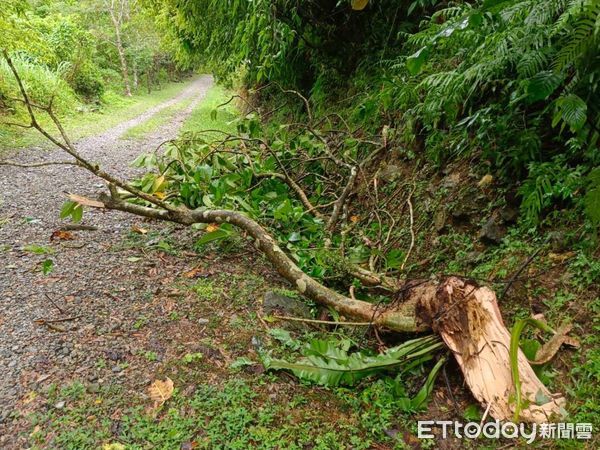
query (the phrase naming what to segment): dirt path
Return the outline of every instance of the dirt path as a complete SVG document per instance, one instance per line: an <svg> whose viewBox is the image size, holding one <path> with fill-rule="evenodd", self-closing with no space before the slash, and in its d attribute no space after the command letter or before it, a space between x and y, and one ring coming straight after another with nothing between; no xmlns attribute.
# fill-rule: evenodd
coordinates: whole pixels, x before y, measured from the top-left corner
<svg viewBox="0 0 600 450"><path fill-rule="evenodd" d="M140 221L119 213L104 214L97 211L86 211L83 224L96 226L98 231L73 231L74 240L50 240L52 233L64 223L57 217L67 191L90 196L102 188L102 184L84 171L68 166L52 166L39 169L24 169L2 166L0 170L0 335L0 448L16 448L16 431L32 400L32 392L43 384L56 383L75 377L100 382L96 369L100 361L107 361L109 373L119 377L127 366L121 363L126 355L132 351L127 345L126 337L138 321L144 320L141 314L132 318L132 311L140 310L158 288L156 280L173 271L173 266L181 263L174 260L151 266L137 263L132 254L139 254L139 250L127 250L124 246L133 224ZM81 153L108 171L126 178L132 175L133 170L127 166L137 155L176 135L185 119L202 99L213 82L209 76L203 76L193 82L175 97L100 135L81 140L77 145ZM130 141L119 139L125 131L143 122L161 110L191 97L192 101L167 124L146 136L143 140ZM44 152L30 151L13 155L12 159L21 162L66 159L59 151ZM75 316L74 320L56 323L54 329L34 323L36 319L56 319ZM45 277L41 272L41 263L48 258L54 260L54 271ZM32 244L51 249L52 254L38 254L22 249Z"/></svg>

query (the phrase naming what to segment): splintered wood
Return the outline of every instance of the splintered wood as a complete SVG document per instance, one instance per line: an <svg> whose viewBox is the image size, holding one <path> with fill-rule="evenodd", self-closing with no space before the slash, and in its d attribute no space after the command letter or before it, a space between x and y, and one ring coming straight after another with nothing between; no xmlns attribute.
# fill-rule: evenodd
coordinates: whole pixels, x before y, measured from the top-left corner
<svg viewBox="0 0 600 450"><path fill-rule="evenodd" d="M485 407L489 407L489 413L497 420L512 420L515 409L515 392L511 372L509 353L510 334L503 322L497 303L496 296L491 289L477 286L474 282L452 277L437 285L431 284L416 288L420 300L416 312L422 320L440 335L454 355L464 375L466 382L475 398ZM559 394L551 394L535 374L525 355L519 349L518 360L519 372L521 381L522 407L519 420L540 423L555 421L564 415L565 398Z"/></svg>

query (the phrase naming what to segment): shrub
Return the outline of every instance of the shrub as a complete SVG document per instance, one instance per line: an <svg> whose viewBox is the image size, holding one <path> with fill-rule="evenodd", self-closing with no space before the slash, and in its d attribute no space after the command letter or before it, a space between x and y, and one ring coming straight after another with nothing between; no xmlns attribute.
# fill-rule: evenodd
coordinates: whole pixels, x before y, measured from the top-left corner
<svg viewBox="0 0 600 450"><path fill-rule="evenodd" d="M101 73L98 67L89 61L85 61L74 73L71 78L70 83L74 90L81 95L87 100L99 99L104 93L104 84Z"/></svg>

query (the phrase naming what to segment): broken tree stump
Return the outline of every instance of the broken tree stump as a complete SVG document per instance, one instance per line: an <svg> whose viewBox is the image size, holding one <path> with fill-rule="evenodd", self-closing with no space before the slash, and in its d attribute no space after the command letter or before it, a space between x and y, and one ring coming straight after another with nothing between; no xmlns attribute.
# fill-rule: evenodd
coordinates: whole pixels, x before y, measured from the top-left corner
<svg viewBox="0 0 600 450"><path fill-rule="evenodd" d="M510 333L505 326L499 310L495 293L490 288L477 286L474 282L456 277L450 277L439 283L428 282L414 287L407 297L418 298L416 313L418 317L439 334L455 357L463 373L466 382L475 398L485 407L489 409L491 416L498 420L512 420L515 412L515 390L511 372L509 353L510 341ZM565 398L559 394L551 394L536 375L523 352L518 350L518 368L521 382L522 404L520 415L521 421L540 423L556 421L565 415Z"/></svg>

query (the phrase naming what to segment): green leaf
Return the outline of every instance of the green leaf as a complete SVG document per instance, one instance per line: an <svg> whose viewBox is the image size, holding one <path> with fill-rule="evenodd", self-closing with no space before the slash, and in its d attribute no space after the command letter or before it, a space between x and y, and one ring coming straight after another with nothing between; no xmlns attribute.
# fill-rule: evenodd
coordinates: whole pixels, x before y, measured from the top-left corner
<svg viewBox="0 0 600 450"><path fill-rule="evenodd" d="M61 219L64 219L72 215L73 210L77 205L77 203L69 200L64 203L61 209L60 216Z"/></svg>
<svg viewBox="0 0 600 450"><path fill-rule="evenodd" d="M44 275L47 275L52 272L54 266L54 262L50 259L47 259L43 261L41 266L41 270Z"/></svg>
<svg viewBox="0 0 600 450"><path fill-rule="evenodd" d="M481 419L482 415L479 406L476 404L469 404L471 405L467 406L463 412L463 417L468 421L474 421L479 422Z"/></svg>
<svg viewBox="0 0 600 450"><path fill-rule="evenodd" d="M523 405L522 398L520 377L519 374L518 357L520 337L522 332L527 325L533 326L547 332L554 333L554 330L545 323L541 321L531 318L517 320L511 331L509 350L509 360L513 382L515 390L515 400L516 404L513 418L513 422L518 423L521 409Z"/></svg>
<svg viewBox="0 0 600 450"><path fill-rule="evenodd" d="M30 244L23 247L23 250L29 252L41 255L46 254L51 254L55 253L55 251L52 247L43 246L35 244Z"/></svg>
<svg viewBox="0 0 600 450"><path fill-rule="evenodd" d="M71 220L76 223L80 222L82 220L83 214L83 208L80 204L76 204L76 205L71 214Z"/></svg>
<svg viewBox="0 0 600 450"><path fill-rule="evenodd" d="M600 186L595 188L588 190L584 198L584 205L586 214L592 223L592 224L596 226L600 225Z"/></svg>
<svg viewBox="0 0 600 450"><path fill-rule="evenodd" d="M563 77L552 71L543 71L531 78L527 84L526 90L529 102L534 102L547 99L557 88L561 84Z"/></svg>
<svg viewBox="0 0 600 450"><path fill-rule="evenodd" d="M211 242L227 238L233 234L233 232L222 227L214 231L206 233L197 241L197 245L200 246L205 245Z"/></svg>
<svg viewBox="0 0 600 450"><path fill-rule="evenodd" d="M520 347L525 355L530 361L535 361L537 352L541 346L541 345L537 340L533 339L524 339L526 340L521 340Z"/></svg>
<svg viewBox="0 0 600 450"><path fill-rule="evenodd" d="M572 132L576 132L582 129L587 120L587 103L578 96L574 94L571 94L558 98L556 101L557 110L553 122L553 126L557 126L558 120L563 120L570 128Z"/></svg>
<svg viewBox="0 0 600 450"><path fill-rule="evenodd" d="M232 369L239 369L246 366L250 366L256 364L255 362L246 357L239 357L228 366Z"/></svg>
<svg viewBox="0 0 600 450"><path fill-rule="evenodd" d="M271 336L280 342L285 346L293 350L296 350L300 348L298 341L291 337L291 334L287 330L279 328L274 328L269 330L269 335Z"/></svg>
<svg viewBox="0 0 600 450"><path fill-rule="evenodd" d="M349 341L334 342L319 340L311 341L303 351L304 356L294 363L273 359L263 356L263 363L266 369L279 370L289 370L299 378L327 386L352 385L365 378L375 374L409 365L416 360L423 362L431 358L435 352L444 346L438 337L430 336L409 341L388 350L384 353L379 355L373 355L363 352L348 353ZM429 385L434 382L431 381L424 386L424 392L429 392ZM418 405L422 403L422 394L417 401Z"/></svg>
<svg viewBox="0 0 600 450"><path fill-rule="evenodd" d="M425 383L418 393L411 401L411 406L415 411L423 408L426 404L427 400L432 392L435 380L438 373L443 364L446 362L446 358L440 358L429 374Z"/></svg>
<svg viewBox="0 0 600 450"><path fill-rule="evenodd" d="M423 65L427 59L429 54L429 49L426 45L407 58L406 63L407 68L411 75L416 75L420 72Z"/></svg>

